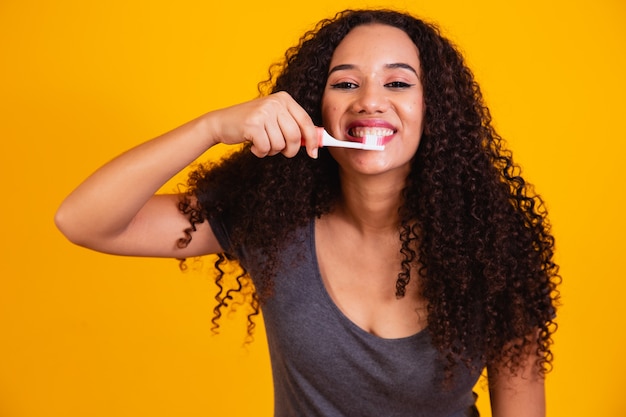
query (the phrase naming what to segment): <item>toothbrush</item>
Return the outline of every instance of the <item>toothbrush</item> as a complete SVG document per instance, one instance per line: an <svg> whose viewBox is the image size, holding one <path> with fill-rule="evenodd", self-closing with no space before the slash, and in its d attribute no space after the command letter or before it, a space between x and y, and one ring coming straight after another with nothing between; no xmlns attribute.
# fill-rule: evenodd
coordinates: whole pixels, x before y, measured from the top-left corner
<svg viewBox="0 0 626 417"><path fill-rule="evenodd" d="M359 142L345 141L339 140L333 137L322 127L316 127L317 132L318 146L321 147L339 147L356 149L381 151L385 149L384 145L379 145L378 141L379 137L375 135L366 135L363 143ZM305 144L303 139L302 144Z"/></svg>

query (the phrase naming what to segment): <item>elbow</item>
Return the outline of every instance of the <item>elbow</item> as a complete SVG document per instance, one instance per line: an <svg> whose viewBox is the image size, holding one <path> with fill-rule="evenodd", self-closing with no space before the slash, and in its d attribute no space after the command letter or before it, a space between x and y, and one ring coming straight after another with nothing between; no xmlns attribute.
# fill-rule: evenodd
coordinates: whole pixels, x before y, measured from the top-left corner
<svg viewBox="0 0 626 417"><path fill-rule="evenodd" d="M63 203L57 210L54 216L54 224L64 237L68 239L72 243L81 246L85 246L85 243L81 237L81 227L77 223L76 216L72 214L70 209Z"/></svg>
<svg viewBox="0 0 626 417"><path fill-rule="evenodd" d="M63 205L57 209L57 210L54 216L54 223L56 227L61 233L64 236L69 240L72 241L72 237L70 219Z"/></svg>

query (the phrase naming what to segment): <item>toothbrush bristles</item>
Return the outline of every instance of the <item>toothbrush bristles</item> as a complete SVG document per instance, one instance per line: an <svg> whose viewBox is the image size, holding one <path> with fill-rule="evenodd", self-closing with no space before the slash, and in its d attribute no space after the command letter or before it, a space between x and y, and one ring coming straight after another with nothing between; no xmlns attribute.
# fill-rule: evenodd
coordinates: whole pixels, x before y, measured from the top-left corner
<svg viewBox="0 0 626 417"><path fill-rule="evenodd" d="M364 144L370 146L380 146L380 137L376 135L365 135L364 138Z"/></svg>

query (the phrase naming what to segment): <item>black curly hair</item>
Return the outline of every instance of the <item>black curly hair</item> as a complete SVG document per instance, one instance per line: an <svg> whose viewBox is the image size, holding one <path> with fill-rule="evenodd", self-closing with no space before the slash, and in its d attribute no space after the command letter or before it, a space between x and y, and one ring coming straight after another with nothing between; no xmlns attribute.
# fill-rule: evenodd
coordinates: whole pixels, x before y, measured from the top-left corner
<svg viewBox="0 0 626 417"><path fill-rule="evenodd" d="M503 366L515 374L531 350L538 358L537 367L541 376L552 367L551 347L560 278L557 265L553 261L554 241L543 202L521 175L518 167L491 124L491 117L478 85L455 46L441 35L437 27L405 13L389 10L346 10L320 23L302 37L298 45L287 50L284 62L270 66L269 79L258 85L262 95L283 91L289 93L310 115L317 125L322 125L321 102L331 58L336 47L349 32L357 26L378 23L392 26L405 31L419 49L425 106L424 131L401 197L399 237L403 259L397 280L396 295L403 296L413 269L418 269L422 294L427 301L428 331L450 375L459 360L474 369L476 363ZM289 235L312 219L329 213L340 196L340 179L336 162L323 147L317 160L310 159L303 150L292 159L279 156L258 159L250 152L248 145L219 162L199 168L190 175L188 192L179 208L189 216L191 224L179 246L187 244L196 225L214 216L225 216L231 225L232 253L220 255L215 266L219 272L241 247L254 248L266 268L253 279L256 285L249 299L254 311L249 318L249 329L255 325L252 318L270 295L279 253ZM217 277L219 289L214 324L232 298L233 288L227 291L222 284L223 274ZM238 275L236 290L251 284L244 268Z"/></svg>

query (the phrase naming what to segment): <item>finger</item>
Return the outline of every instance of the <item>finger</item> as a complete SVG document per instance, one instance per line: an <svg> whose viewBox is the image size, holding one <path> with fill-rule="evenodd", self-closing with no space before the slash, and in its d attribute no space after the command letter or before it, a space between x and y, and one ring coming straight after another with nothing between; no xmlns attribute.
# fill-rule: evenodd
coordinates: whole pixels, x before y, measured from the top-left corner
<svg viewBox="0 0 626 417"><path fill-rule="evenodd" d="M286 141L283 133L277 120L271 121L273 122L265 124L265 131L269 141L270 149L268 155L272 156L277 154L283 152L286 146Z"/></svg>
<svg viewBox="0 0 626 417"><path fill-rule="evenodd" d="M297 122L290 113L286 112L279 115L278 124L285 139L285 147L282 152L285 156L290 158L296 155L302 147L302 136L301 129Z"/></svg>
<svg viewBox="0 0 626 417"><path fill-rule="evenodd" d="M307 154L312 158L317 159L319 144L317 138L316 128L309 114L296 102L292 99L287 108L289 112L298 125L300 131L299 134L300 136L297 141L299 147L303 144L306 146Z"/></svg>
<svg viewBox="0 0 626 417"><path fill-rule="evenodd" d="M267 156L271 153L272 148L271 143L265 130L263 129L257 129L255 133L246 135L244 137L245 140L252 143L251 152L256 156L260 158Z"/></svg>

